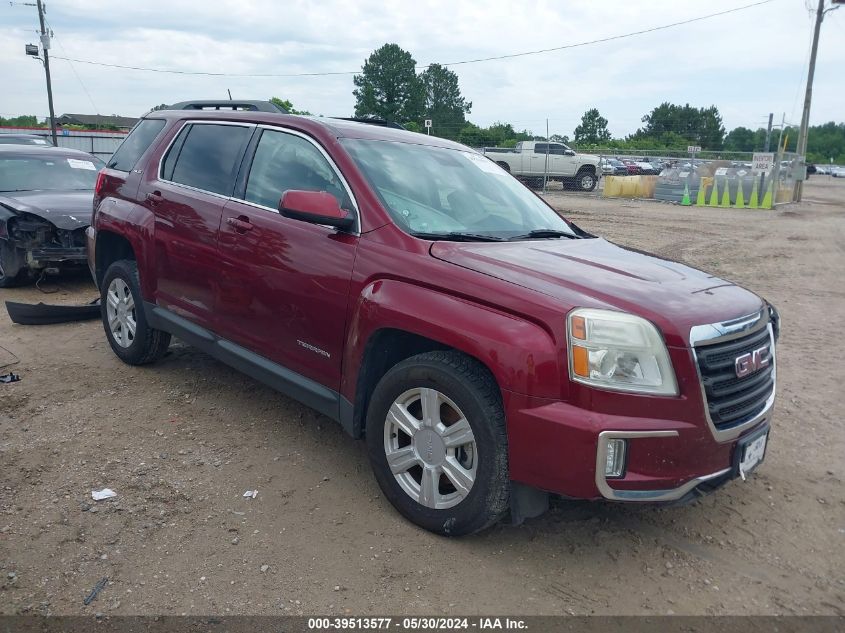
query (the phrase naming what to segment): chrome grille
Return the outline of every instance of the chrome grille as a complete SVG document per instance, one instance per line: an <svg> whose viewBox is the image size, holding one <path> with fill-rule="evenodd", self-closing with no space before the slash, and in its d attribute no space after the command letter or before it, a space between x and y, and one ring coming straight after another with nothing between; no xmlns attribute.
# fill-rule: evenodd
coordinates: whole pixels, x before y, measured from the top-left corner
<svg viewBox="0 0 845 633"><path fill-rule="evenodd" d="M704 341L694 347L710 420L717 429L722 430L740 426L765 410L768 402L774 391L775 379L775 364L773 343L769 328L765 327L753 333L727 341L708 343ZM742 378L737 377L735 368L736 358L767 345L769 346L771 362L766 366Z"/></svg>

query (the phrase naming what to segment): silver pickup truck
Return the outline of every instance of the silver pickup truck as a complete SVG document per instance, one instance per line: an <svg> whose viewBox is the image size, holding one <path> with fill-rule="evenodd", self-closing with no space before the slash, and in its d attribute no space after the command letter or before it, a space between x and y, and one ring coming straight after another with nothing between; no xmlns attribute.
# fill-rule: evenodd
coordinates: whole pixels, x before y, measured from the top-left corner
<svg viewBox="0 0 845 633"><path fill-rule="evenodd" d="M577 153L563 143L552 143L529 141L520 141L514 149L498 148L485 148L483 153L501 167L519 178L531 181L541 180L547 172L549 179L562 181L564 188L572 188L583 191L592 191L596 187L600 173L598 156Z"/></svg>

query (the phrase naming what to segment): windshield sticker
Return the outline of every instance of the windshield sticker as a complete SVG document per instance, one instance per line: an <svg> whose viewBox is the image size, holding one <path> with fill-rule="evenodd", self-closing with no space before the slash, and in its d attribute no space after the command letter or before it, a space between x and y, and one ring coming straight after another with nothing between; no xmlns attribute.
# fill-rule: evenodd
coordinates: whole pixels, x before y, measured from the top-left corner
<svg viewBox="0 0 845 633"><path fill-rule="evenodd" d="M71 168L76 169L81 169L88 170L97 171L96 167L92 161L82 160L67 158L66 160Z"/></svg>
<svg viewBox="0 0 845 633"><path fill-rule="evenodd" d="M499 175L503 173L502 169L492 161L484 156L478 154L467 152L461 152L461 154L471 161L480 169L487 172Z"/></svg>

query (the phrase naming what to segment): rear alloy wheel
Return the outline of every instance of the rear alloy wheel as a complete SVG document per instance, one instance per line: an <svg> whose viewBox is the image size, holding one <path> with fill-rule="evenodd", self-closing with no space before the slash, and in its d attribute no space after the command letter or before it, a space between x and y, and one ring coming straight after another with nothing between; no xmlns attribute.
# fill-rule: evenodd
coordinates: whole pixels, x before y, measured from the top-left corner
<svg viewBox="0 0 845 633"><path fill-rule="evenodd" d="M597 184L597 179L594 173L587 171L582 171L577 175L575 180L577 188L581 191L593 191Z"/></svg>
<svg viewBox="0 0 845 633"><path fill-rule="evenodd" d="M170 343L170 333L148 327L143 307L138 271L136 262L131 260L121 260L109 265L101 285L101 305L102 319L107 338L114 353L127 364L136 365L151 363L163 356Z"/></svg>
<svg viewBox="0 0 845 633"><path fill-rule="evenodd" d="M505 420L498 387L486 368L472 358L455 351L437 351L414 356L396 365L381 379L373 393L367 412L366 438L370 460L378 483L387 498L407 519L428 530L445 535L464 535L481 530L499 520L508 507L509 485Z"/></svg>
<svg viewBox="0 0 845 633"><path fill-rule="evenodd" d="M121 348L129 348L135 340L137 329L137 318L135 302L130 289L126 282L119 277L115 277L110 283L106 294L107 300L105 305L108 325L113 339Z"/></svg>

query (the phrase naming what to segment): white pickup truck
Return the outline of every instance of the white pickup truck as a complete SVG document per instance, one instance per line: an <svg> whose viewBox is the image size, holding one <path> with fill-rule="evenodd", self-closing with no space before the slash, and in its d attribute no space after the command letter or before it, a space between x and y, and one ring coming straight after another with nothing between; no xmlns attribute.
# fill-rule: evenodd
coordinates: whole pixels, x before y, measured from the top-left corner
<svg viewBox="0 0 845 633"><path fill-rule="evenodd" d="M600 173L598 156L577 153L563 143L552 143L529 141L520 141L514 149L496 148L484 148L484 154L514 176L531 181L542 180L546 172L549 179L562 181L564 188L573 188L583 191L592 191L596 187Z"/></svg>

